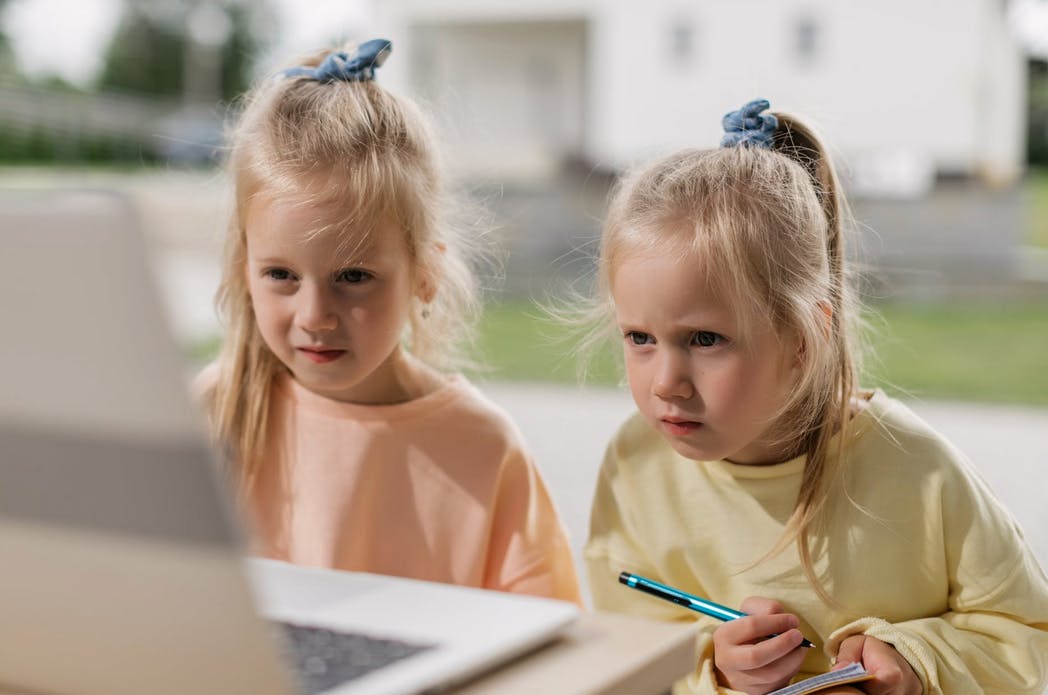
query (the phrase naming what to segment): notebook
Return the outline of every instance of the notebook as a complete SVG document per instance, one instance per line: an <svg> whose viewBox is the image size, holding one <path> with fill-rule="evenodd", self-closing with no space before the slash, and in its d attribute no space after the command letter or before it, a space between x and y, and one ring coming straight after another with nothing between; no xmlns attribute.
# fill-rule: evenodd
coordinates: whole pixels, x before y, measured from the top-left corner
<svg viewBox="0 0 1048 695"><path fill-rule="evenodd" d="M772 692L767 695L807 695L827 689L834 686L863 682L872 679L873 675L867 672L861 664L853 663L838 670L824 673L808 678Z"/></svg>
<svg viewBox="0 0 1048 695"><path fill-rule="evenodd" d="M117 194L88 191L0 192L0 320L5 335L0 344L0 554L4 566L0 594L0 691L118 695L212 693L371 695L428 692L447 687L551 640L577 617L577 607L563 602L366 574L304 568L240 556L241 538L203 433L203 423L186 394L187 370L165 324L133 208Z"/></svg>

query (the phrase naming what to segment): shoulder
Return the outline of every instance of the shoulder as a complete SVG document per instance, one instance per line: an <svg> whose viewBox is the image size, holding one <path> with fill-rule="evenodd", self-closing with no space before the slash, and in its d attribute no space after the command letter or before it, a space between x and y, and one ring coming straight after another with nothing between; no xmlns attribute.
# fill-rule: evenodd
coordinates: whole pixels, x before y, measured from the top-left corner
<svg viewBox="0 0 1048 695"><path fill-rule="evenodd" d="M862 507L864 516L875 511L877 522L894 528L913 545L925 540L929 557L942 553L950 562L963 563L968 567L966 596L984 596L993 591L994 583L1018 566L1018 559L1028 553L1022 533L1012 516L967 457L904 404L879 394L874 397L869 415L877 416L856 443L854 460L847 462L845 481L849 498Z"/></svg>
<svg viewBox="0 0 1048 695"><path fill-rule="evenodd" d="M855 438L846 466L849 476L872 488L891 486L894 496L905 495L908 489L926 501L931 497L941 498L941 504L970 502L974 499L993 496L967 457L955 446L905 404L878 391L871 398L866 409L856 419Z"/></svg>
<svg viewBox="0 0 1048 695"><path fill-rule="evenodd" d="M877 390L867 402L865 407L855 419L854 450L857 454L864 454L909 467L925 467L930 469L957 464L964 460L963 454L942 435L904 403Z"/></svg>
<svg viewBox="0 0 1048 695"><path fill-rule="evenodd" d="M217 384L219 376L219 366L217 362L211 362L198 372L193 378L190 384L190 393L195 402L203 402L214 389Z"/></svg>
<svg viewBox="0 0 1048 695"><path fill-rule="evenodd" d="M493 401L476 386L460 375L454 375L445 388L450 390L451 398L445 401L442 406L433 410L431 415L439 426L447 431L468 438L463 440L470 442L471 446L479 444L496 444L512 448L523 448L524 440L519 428L507 411L501 406Z"/></svg>
<svg viewBox="0 0 1048 695"><path fill-rule="evenodd" d="M442 459L440 466L453 477L470 480L472 485L489 484L500 490L498 494L521 500L528 499L539 490L546 494L542 477L522 432L509 413L464 377L456 376L450 386L454 391L454 397L432 412L425 427L429 433L422 435L427 442L438 442L440 447L451 446L462 453L458 456Z"/></svg>

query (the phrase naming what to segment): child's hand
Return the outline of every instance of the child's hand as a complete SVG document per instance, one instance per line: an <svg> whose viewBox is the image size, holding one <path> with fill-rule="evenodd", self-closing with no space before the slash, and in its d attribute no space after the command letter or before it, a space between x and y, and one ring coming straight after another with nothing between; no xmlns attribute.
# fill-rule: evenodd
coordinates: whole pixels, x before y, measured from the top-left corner
<svg viewBox="0 0 1048 695"><path fill-rule="evenodd" d="M759 597L749 597L739 607L749 616L724 623L714 631L714 663L718 679L725 685L752 695L761 695L784 686L798 671L805 656L805 649L799 647L804 637L797 628L799 621L795 615L784 613L781 605L776 601ZM777 633L776 637L767 637Z"/></svg>
<svg viewBox="0 0 1048 695"><path fill-rule="evenodd" d="M893 646L875 638L860 634L849 637L841 643L834 669L842 668L851 663L861 663L874 678L861 684L862 690L870 695L920 695L924 692L920 680L910 665L896 650Z"/></svg>

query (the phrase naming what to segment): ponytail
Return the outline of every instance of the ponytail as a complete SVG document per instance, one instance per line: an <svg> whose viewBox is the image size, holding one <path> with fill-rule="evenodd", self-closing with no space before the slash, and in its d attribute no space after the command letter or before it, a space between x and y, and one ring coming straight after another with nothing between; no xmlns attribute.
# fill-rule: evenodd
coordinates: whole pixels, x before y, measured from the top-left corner
<svg viewBox="0 0 1048 695"><path fill-rule="evenodd" d="M837 605L815 574L810 541L817 528L819 514L825 504L828 488L838 473L848 439L852 397L857 389L857 365L851 343L852 326L849 317L855 315L854 303L845 273L845 254L843 234L844 204L837 175L825 147L813 130L793 116L777 113L778 124L771 148L801 165L809 176L826 220L826 252L829 276L829 345L836 367L836 373L813 427L805 438L804 445L807 457L797 501L783 536L769 555L779 552L795 538L802 568L816 592L828 605Z"/></svg>

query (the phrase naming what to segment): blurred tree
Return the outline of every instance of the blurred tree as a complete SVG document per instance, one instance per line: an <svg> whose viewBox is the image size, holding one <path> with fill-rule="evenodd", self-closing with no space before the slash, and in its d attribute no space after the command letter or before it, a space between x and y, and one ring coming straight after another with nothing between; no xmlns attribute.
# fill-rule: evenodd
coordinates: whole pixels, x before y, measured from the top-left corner
<svg viewBox="0 0 1048 695"><path fill-rule="evenodd" d="M1028 145L1028 157L1030 163L1044 166L1048 165L1048 59L1031 59L1029 66Z"/></svg>
<svg viewBox="0 0 1048 695"><path fill-rule="evenodd" d="M251 68L259 50L264 47L268 39L268 32L262 29L272 16L270 8L266 10L261 21L258 9L249 9L242 5L233 5L229 10L231 25L231 32L229 38L222 47L221 62L222 67L221 80L223 98L228 100L247 90L252 81Z"/></svg>
<svg viewBox="0 0 1048 695"><path fill-rule="evenodd" d="M227 27L216 35L219 64L217 68L217 96L227 102L244 90L250 81L253 60L268 38L267 27L271 25L273 14L268 0L125 0L124 16L105 54L104 67L99 83L101 87L161 96L177 96L185 94L187 70L193 70L191 44L194 13L205 7L213 13L203 21L214 24L215 14Z"/></svg>
<svg viewBox="0 0 1048 695"><path fill-rule="evenodd" d="M17 73L17 68L9 40L6 34L0 25L0 77L8 77ZM0 17L3 16L8 0L0 0Z"/></svg>
<svg viewBox="0 0 1048 695"><path fill-rule="evenodd" d="M148 94L173 96L181 93L183 86L183 63L185 50L183 36L171 27L151 17L145 9L136 4L129 4L106 52L103 71L99 81L101 87Z"/></svg>

